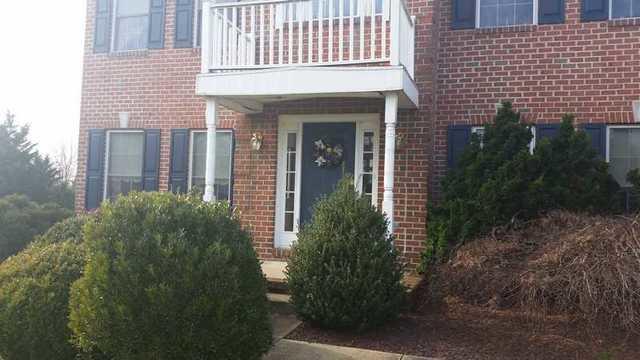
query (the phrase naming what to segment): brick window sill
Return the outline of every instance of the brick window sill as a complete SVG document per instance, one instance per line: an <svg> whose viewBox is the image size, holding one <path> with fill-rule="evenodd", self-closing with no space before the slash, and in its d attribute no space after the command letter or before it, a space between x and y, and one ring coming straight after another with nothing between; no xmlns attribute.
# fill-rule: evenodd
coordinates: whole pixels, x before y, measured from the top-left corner
<svg viewBox="0 0 640 360"><path fill-rule="evenodd" d="M138 57L145 57L149 55L149 50L147 49L143 49L139 50L119 51L108 53L109 57L117 58Z"/></svg>
<svg viewBox="0 0 640 360"><path fill-rule="evenodd" d="M640 18L627 18L625 19L617 19L609 20L606 24L610 27L615 27L636 26L640 26Z"/></svg>
<svg viewBox="0 0 640 360"><path fill-rule="evenodd" d="M477 28L473 31L478 34L491 34L510 33L531 32L536 31L537 25L529 24L528 25L506 26L502 27L486 28Z"/></svg>

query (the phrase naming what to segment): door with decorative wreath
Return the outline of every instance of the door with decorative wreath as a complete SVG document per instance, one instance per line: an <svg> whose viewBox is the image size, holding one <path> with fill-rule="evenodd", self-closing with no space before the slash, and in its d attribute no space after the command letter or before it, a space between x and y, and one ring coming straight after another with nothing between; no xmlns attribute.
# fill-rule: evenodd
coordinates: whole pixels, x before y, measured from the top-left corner
<svg viewBox="0 0 640 360"><path fill-rule="evenodd" d="M313 206L317 199L332 192L340 180L346 175L353 175L356 188L375 205L377 203L378 147L378 131L380 119L380 114L347 114L343 115L319 115L281 116L279 122L277 191L276 192L275 246L279 248L288 248L296 240L299 227L312 219Z"/></svg>

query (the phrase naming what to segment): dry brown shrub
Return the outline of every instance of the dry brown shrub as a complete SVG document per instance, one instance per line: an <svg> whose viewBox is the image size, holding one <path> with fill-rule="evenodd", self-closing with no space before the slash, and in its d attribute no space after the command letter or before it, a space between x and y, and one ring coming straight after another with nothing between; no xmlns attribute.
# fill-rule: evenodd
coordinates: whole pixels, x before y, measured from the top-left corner
<svg viewBox="0 0 640 360"><path fill-rule="evenodd" d="M468 303L492 305L499 308L514 307L538 314L564 314L594 323L640 331L640 216L627 218L578 215L565 212L554 212L542 218L508 230L498 229L491 235L462 246L448 263L440 267L432 279L436 289L443 295L457 296Z"/></svg>

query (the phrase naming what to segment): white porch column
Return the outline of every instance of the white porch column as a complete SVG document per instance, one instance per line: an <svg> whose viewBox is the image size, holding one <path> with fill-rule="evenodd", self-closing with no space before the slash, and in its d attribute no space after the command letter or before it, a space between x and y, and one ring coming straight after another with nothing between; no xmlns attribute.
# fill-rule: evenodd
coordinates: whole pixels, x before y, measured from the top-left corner
<svg viewBox="0 0 640 360"><path fill-rule="evenodd" d="M207 137L206 157L205 176L205 188L203 200L207 202L211 202L216 200L215 197L214 185L215 181L215 157L216 143L217 113L216 114L217 107L217 103L214 97L208 97L206 101L206 115Z"/></svg>
<svg viewBox="0 0 640 360"><path fill-rule="evenodd" d="M393 235L394 227L394 173L395 159L396 137L396 129L398 102L398 93L385 93L385 124L386 129L385 134L384 171L383 188L384 186L382 209L389 221L389 233Z"/></svg>

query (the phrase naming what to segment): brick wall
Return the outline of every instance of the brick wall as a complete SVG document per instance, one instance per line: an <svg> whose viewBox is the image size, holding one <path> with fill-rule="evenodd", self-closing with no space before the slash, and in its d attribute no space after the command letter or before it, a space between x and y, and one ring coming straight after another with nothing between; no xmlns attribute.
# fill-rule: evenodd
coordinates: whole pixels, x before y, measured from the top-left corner
<svg viewBox="0 0 640 360"><path fill-rule="evenodd" d="M446 130L448 124L482 124L490 120L495 112L495 104L503 100L512 100L515 108L525 112L527 121L538 123L559 122L562 114L569 112L576 114L577 123L617 123L632 122L632 101L640 99L640 22L632 20L584 23L580 21L580 0L566 0L566 23L557 25L524 26L511 29L477 30L450 30L451 1L441 3L437 95L437 111L435 119L432 177L432 192L437 195L438 183L446 171Z"/></svg>

